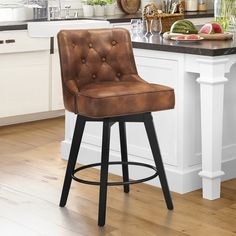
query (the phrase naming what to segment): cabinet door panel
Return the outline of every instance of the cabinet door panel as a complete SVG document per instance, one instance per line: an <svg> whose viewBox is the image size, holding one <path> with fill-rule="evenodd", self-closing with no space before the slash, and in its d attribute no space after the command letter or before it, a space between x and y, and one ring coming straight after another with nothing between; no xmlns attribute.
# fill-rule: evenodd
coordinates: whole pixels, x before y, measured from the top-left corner
<svg viewBox="0 0 236 236"><path fill-rule="evenodd" d="M4 117L20 115L33 113L47 111L49 110L49 55L47 51L43 52L26 53L2 54L0 56L0 60L4 62L0 66L0 117Z"/></svg>
<svg viewBox="0 0 236 236"><path fill-rule="evenodd" d="M142 56L137 56L136 54L135 59L139 75L145 80L151 83L155 83L169 86L177 90L178 68L178 61L174 60L165 59L159 58L153 58ZM177 109L172 109L174 110L169 110L157 112L153 112L153 116L156 128L157 135L159 140L161 150L164 162L169 165L178 166L178 161L176 153L177 127ZM135 126L131 125L128 128L129 142L129 146L135 156L141 153L143 154L141 155L149 159L153 159L150 149L145 130L144 129L140 129L138 134ZM136 138L138 135L139 139Z"/></svg>
<svg viewBox="0 0 236 236"><path fill-rule="evenodd" d="M52 88L51 105L51 109L54 110L64 109L63 98L62 87L61 78L61 74L60 63L59 54L57 49L55 49L54 54L51 55L52 77Z"/></svg>

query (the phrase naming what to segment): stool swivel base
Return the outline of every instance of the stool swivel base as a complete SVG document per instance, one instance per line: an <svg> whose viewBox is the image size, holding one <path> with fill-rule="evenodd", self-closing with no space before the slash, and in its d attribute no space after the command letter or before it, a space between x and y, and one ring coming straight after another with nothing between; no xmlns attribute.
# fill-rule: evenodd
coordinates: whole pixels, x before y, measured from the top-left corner
<svg viewBox="0 0 236 236"><path fill-rule="evenodd" d="M144 182L154 178L159 175L160 182L168 210L173 210L173 205L170 193L162 160L157 138L151 113L143 113L143 114L123 116L99 119L90 118L85 116L77 115L77 119L76 123L66 172L59 206L64 207L66 204L71 184L72 179L85 184L98 185L100 186L99 202L98 223L99 226L105 226L107 191L107 186L124 185L124 192L129 193L129 185L132 184ZM76 162L86 121L103 121L102 153L101 156L101 163L96 163L80 167L75 169ZM146 130L155 163L155 167L144 163L134 162L128 162L127 144L126 137L126 130L125 123L128 122L143 122ZM121 155L121 162L109 162L110 132L111 126L118 121L119 124ZM139 180L129 180L128 165L137 165L152 169L156 172L153 175ZM100 182L90 181L81 179L75 176L76 173L84 169L90 168L95 166L101 166L100 175ZM108 182L108 164L113 165L122 164L123 182Z"/></svg>

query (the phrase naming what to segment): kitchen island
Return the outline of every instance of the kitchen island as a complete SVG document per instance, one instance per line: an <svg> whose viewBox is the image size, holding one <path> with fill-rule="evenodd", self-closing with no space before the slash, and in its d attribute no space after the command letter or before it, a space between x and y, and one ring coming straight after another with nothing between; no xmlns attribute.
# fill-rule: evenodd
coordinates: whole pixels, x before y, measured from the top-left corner
<svg viewBox="0 0 236 236"><path fill-rule="evenodd" d="M182 44L175 41L167 40L158 35L147 37L135 34L132 38L136 63L140 76L147 81L167 85L175 88L176 98L176 106L174 110L154 113L154 119L169 182L170 189L183 194L203 187L203 197L210 200L220 198L220 181L236 177L236 124L235 120L236 114L236 95L235 91L236 83L234 76L236 72L236 40L222 41L202 41L192 44ZM153 164L151 153L146 138L145 130L137 124L128 124L127 128L129 159ZM78 162L84 164L100 160L101 134L101 127L97 124L88 124L83 140L82 148L79 155ZM70 113L66 113L66 130L65 139L62 143L62 154L65 159L68 155L72 136L75 117ZM116 125L112 131L111 146L111 161L116 160L120 158L119 142L117 129ZM131 170L131 178L138 178L149 174L139 170ZM111 168L110 171L121 175L120 170ZM150 183L156 185L155 180Z"/></svg>
<svg viewBox="0 0 236 236"><path fill-rule="evenodd" d="M176 88L177 95L176 104L177 109L180 114L176 117L181 123L177 124L181 135L177 137L181 139L183 147L182 152L182 157L187 163L187 158L191 158L191 153L190 148L194 146L193 138L197 138L197 131L190 133L194 126L192 119L200 118L196 111L194 104L190 105L192 98L187 94L193 91L186 80L191 79L192 74L197 74L196 80L200 85L201 141L202 171L198 174L202 177L203 197L212 200L220 197L220 187L221 177L225 173L221 170L222 154L222 148L224 152L231 150L230 156L232 163L232 167L234 166L235 150L233 152L233 145L235 145L234 124L230 122L229 117L226 117L224 126L225 136L229 143L222 145L223 110L226 116L230 114L235 117L235 113L232 112L236 106L233 101L235 97L231 97L227 96L227 102L224 110L224 85L228 80L224 75L230 72L230 68L236 61L236 44L235 40L221 41L202 41L194 43L181 43L170 40L164 40L162 37L152 36L148 38L144 37L139 39L135 38L133 44L135 51L136 58L142 63L142 58L145 52L147 58L150 57L150 52L155 54L158 58L162 57L169 60L174 59L177 55L179 64L178 67L180 75L178 83L179 87ZM138 67L142 67L137 60ZM234 77L232 71L230 77ZM232 130L227 134L231 126ZM234 172L234 168L228 172ZM152 51L146 51L147 49ZM162 52L167 51L167 53ZM230 92L230 90L225 91Z"/></svg>

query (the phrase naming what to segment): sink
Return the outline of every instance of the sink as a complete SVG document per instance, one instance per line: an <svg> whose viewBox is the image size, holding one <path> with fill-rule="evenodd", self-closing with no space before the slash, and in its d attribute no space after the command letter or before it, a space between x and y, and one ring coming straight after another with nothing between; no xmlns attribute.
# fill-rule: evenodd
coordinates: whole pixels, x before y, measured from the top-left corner
<svg viewBox="0 0 236 236"><path fill-rule="evenodd" d="M96 20L63 20L61 21L54 21L34 22L28 22L28 32L29 36L34 37L55 37L60 30L65 29L76 29L97 28L106 28L111 27L109 22L108 21Z"/></svg>
<svg viewBox="0 0 236 236"><path fill-rule="evenodd" d="M7 21L24 21L33 19L33 9L31 8L27 8L23 6L21 7L0 7L0 22Z"/></svg>

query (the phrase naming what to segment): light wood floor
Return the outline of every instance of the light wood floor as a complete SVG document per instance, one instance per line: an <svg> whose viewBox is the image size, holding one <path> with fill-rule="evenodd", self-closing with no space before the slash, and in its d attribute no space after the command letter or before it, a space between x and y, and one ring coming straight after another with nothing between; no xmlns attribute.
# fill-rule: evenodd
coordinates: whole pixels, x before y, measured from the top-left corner
<svg viewBox="0 0 236 236"><path fill-rule="evenodd" d="M97 227L97 217L98 187L85 185L73 182L68 202L65 208L58 207L59 200L65 171L66 162L60 159L60 142L63 138L64 132L64 118L58 118L49 120L5 127L0 127L0 236L34 236L38 235L57 236L104 236L173 236L180 235L223 236L236 235L236 180L226 181L222 187L222 198L215 201L209 201L201 199L201 190L182 195L172 193L175 209L172 213L166 209L161 190L144 184L132 185L130 194L124 194L121 187L110 187L108 194L107 221L106 227L102 228ZM83 175L95 179L98 175L97 170L88 170ZM119 177L110 176L113 180Z"/></svg>

